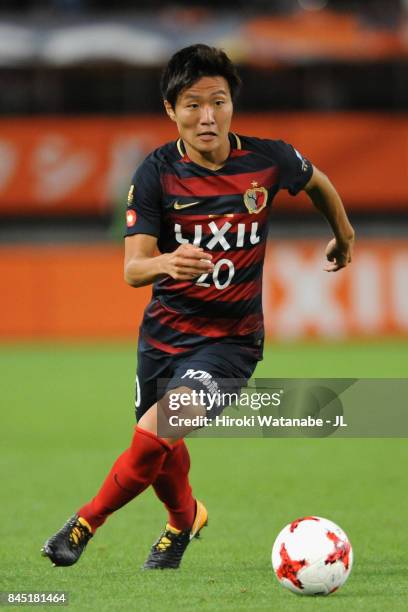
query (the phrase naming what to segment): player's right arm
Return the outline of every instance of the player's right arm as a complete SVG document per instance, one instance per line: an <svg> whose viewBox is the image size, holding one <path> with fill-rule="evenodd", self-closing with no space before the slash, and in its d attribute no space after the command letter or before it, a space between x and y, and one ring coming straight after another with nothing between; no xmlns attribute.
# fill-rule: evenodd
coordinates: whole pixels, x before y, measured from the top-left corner
<svg viewBox="0 0 408 612"><path fill-rule="evenodd" d="M124 274L125 281L134 288L150 284L165 276L169 276L176 280L191 280L212 269L211 254L204 254L203 249L189 244L182 244L173 252L161 254L157 254L157 245L162 229L162 220L163 210L162 206L163 194L157 160L155 156L151 154L141 164L134 175L129 192L126 219Z"/></svg>
<svg viewBox="0 0 408 612"><path fill-rule="evenodd" d="M126 217L124 276L127 283L134 287L138 287L150 284L165 276L169 276L176 280L191 280L212 269L211 255L203 253L203 249L188 243L180 245L174 252L157 254L157 244L162 231L163 201L163 193L157 157L151 153L139 167L134 175L128 197Z"/></svg>
<svg viewBox="0 0 408 612"><path fill-rule="evenodd" d="M174 252L157 255L157 237L141 234L126 237L125 246L124 276L126 282L133 287L139 287L150 284L167 275L176 280L191 280L204 273L212 270L211 255L203 252L203 249L189 244L180 245Z"/></svg>

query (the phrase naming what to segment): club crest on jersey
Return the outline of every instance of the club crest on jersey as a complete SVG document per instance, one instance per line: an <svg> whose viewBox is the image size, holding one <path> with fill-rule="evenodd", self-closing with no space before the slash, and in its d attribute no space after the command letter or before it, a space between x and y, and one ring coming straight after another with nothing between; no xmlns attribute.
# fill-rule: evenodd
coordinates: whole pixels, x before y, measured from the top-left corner
<svg viewBox="0 0 408 612"><path fill-rule="evenodd" d="M256 182L254 181L251 188L247 189L243 195L243 199L246 206L250 214L257 214L265 207L267 203L268 193L265 187L258 187Z"/></svg>

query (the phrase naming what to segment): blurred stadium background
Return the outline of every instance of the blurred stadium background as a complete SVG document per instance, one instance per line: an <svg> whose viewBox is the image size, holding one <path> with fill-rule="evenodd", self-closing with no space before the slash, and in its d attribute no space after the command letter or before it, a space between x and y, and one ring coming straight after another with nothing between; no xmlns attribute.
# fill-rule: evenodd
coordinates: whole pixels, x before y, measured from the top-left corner
<svg viewBox="0 0 408 612"><path fill-rule="evenodd" d="M175 137L174 127L163 115L159 90L159 74L168 57L178 48L199 41L223 47L239 65L245 83L233 126L237 132L288 140L329 175L340 192L357 231L358 241L354 265L336 276L322 273L323 247L329 236L328 228L304 197L279 196L270 222L271 242L265 270L265 307L267 335L269 340L407 338L408 326L407 168L408 164L407 67L408 43L407 0L269 0L209 2L58 0L1 1L0 6L0 274L2 285L0 340L134 339L150 289L132 290L122 283L122 222L128 184L136 166L151 149Z"/></svg>

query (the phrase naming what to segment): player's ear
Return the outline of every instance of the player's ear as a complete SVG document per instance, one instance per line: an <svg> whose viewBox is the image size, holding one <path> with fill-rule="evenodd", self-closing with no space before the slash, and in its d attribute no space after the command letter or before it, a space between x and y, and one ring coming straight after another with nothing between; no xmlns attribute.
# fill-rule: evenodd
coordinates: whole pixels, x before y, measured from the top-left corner
<svg viewBox="0 0 408 612"><path fill-rule="evenodd" d="M167 100L164 100L164 106L167 114L172 121L176 121L176 117L172 106Z"/></svg>

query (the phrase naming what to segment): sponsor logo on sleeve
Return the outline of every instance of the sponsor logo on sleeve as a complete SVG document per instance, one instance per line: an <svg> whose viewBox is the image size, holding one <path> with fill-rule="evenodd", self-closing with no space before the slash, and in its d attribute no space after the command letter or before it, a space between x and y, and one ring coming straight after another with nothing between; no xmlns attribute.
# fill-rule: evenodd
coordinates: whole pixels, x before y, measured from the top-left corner
<svg viewBox="0 0 408 612"><path fill-rule="evenodd" d="M129 190L127 199L128 205L131 205L133 202L134 189L134 185L131 185Z"/></svg>
<svg viewBox="0 0 408 612"><path fill-rule="evenodd" d="M128 210L126 213L126 221L127 227L132 227L135 225L136 221L136 214L134 210Z"/></svg>
<svg viewBox="0 0 408 612"><path fill-rule="evenodd" d="M302 172L306 172L306 171L308 168L308 162L299 152L295 147L294 149L295 153L297 157L298 157L302 164L301 168Z"/></svg>

